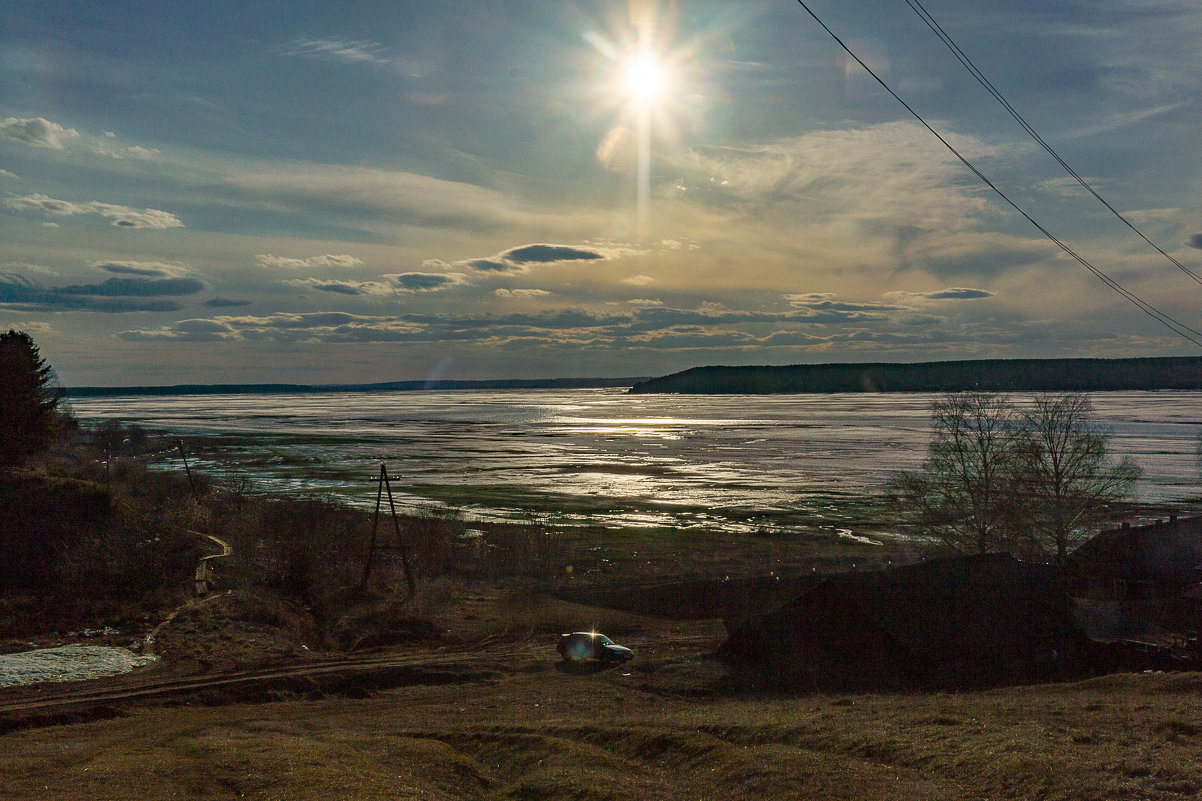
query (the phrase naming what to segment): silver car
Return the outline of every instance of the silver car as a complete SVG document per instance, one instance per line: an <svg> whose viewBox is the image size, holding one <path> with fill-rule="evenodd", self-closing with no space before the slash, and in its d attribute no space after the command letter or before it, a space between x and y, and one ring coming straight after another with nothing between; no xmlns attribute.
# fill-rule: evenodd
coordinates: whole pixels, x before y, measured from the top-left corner
<svg viewBox="0 0 1202 801"><path fill-rule="evenodd" d="M633 656L631 649L614 643L609 637L596 632L576 632L561 635L557 644L557 651L566 662L578 663L592 660L607 663L617 663L629 661Z"/></svg>

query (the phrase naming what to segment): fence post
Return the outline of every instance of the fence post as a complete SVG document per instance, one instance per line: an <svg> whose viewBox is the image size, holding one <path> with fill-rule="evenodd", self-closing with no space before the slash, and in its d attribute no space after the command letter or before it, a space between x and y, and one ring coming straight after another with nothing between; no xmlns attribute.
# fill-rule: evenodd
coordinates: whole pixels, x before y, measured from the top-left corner
<svg viewBox="0 0 1202 801"><path fill-rule="evenodd" d="M186 474L190 488L191 494L195 496L196 492L195 482L194 481L187 458L183 440L181 438L176 440L184 465Z"/></svg>

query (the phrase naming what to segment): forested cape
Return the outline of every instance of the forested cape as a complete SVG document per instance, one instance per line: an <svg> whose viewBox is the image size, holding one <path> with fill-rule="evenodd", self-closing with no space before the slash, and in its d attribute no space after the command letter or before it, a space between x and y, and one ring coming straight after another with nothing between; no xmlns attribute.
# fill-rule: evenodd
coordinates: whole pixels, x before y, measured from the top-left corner
<svg viewBox="0 0 1202 801"><path fill-rule="evenodd" d="M917 363L845 363L779 366L715 366L699 367L636 383L630 393L745 394L876 392L1020 391L1111 391L1115 390L1202 389L1202 357L1165 357L1157 358L1091 359L1000 359L945 361Z"/></svg>

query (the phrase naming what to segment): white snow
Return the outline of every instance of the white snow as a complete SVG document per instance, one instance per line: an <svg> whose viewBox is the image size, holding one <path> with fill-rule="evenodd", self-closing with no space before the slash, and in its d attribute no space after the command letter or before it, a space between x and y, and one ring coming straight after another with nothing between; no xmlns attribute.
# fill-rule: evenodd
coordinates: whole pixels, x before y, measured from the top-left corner
<svg viewBox="0 0 1202 801"><path fill-rule="evenodd" d="M0 655L0 687L85 679L122 674L156 661L158 656L136 654L128 649L119 647L84 645L67 645L58 647L4 655Z"/></svg>

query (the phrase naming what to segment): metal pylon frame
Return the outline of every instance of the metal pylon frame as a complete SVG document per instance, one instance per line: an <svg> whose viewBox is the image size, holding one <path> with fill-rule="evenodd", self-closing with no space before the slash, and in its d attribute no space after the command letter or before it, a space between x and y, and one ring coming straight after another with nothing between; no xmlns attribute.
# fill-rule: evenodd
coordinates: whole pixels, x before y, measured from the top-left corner
<svg viewBox="0 0 1202 801"><path fill-rule="evenodd" d="M374 563L377 546L377 534L383 497L386 492L396 539L396 548L400 551L405 578L410 599L415 595L416 587L406 546L401 531L386 466L382 461L377 482L377 496L373 518L373 523L368 553L360 585L361 589L367 585Z"/></svg>

